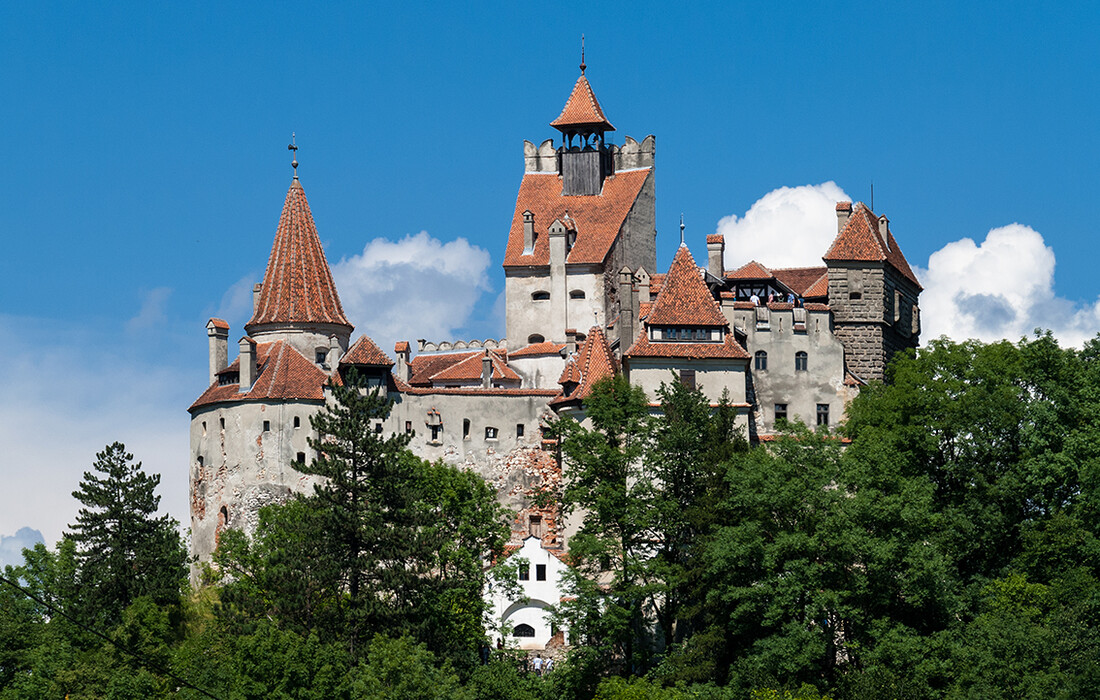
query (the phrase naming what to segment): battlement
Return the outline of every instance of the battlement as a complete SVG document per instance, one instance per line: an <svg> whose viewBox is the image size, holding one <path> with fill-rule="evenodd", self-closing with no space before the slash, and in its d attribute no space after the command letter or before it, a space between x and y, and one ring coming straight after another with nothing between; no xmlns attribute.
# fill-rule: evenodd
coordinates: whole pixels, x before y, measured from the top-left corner
<svg viewBox="0 0 1100 700"><path fill-rule="evenodd" d="M610 144L605 147L612 160L613 172L643 168L653 167L655 162L655 136L649 135L640 142L629 136L625 136L623 145ZM553 139L547 139L537 146L529 141L524 140L524 150L525 172L532 173L559 173L558 150L555 146Z"/></svg>
<svg viewBox="0 0 1100 700"><path fill-rule="evenodd" d="M498 340L489 338L484 340L452 341L431 342L424 339L418 339L418 353L437 353L482 349L507 350L507 341L504 337Z"/></svg>

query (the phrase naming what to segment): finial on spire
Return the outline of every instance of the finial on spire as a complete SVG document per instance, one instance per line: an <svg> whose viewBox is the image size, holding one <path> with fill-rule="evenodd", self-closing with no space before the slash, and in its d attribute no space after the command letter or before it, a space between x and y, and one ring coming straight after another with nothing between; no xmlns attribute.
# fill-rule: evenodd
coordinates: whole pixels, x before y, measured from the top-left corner
<svg viewBox="0 0 1100 700"><path fill-rule="evenodd" d="M292 162L292 166L294 170L294 179L297 180L298 176L297 172L298 162L296 159L296 151L299 149L296 145L296 137L294 132L292 132L292 143L288 145L288 150L293 151L294 153Z"/></svg>
<svg viewBox="0 0 1100 700"><path fill-rule="evenodd" d="M580 69L583 76L586 70L585 55L585 42L584 35L582 32L582 53L581 58Z"/></svg>
<svg viewBox="0 0 1100 700"><path fill-rule="evenodd" d="M685 245L685 240L684 231L685 229L683 213L681 213L680 218L680 236L681 238L680 243L681 247Z"/></svg>

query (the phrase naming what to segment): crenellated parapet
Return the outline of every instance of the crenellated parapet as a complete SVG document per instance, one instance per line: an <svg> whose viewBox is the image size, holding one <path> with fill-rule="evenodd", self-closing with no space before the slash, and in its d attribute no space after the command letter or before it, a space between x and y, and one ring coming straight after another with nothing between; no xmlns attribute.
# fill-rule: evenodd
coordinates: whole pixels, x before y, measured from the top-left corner
<svg viewBox="0 0 1100 700"><path fill-rule="evenodd" d="M484 349L507 350L507 341L504 337L498 340L489 338L484 340L468 340L431 342L424 339L418 339L418 353L447 352L465 350Z"/></svg>
<svg viewBox="0 0 1100 700"><path fill-rule="evenodd" d="M612 159L615 172L634 169L654 167L655 159L655 139L654 135L649 135L640 142L627 135L622 145L612 145L608 146Z"/></svg>

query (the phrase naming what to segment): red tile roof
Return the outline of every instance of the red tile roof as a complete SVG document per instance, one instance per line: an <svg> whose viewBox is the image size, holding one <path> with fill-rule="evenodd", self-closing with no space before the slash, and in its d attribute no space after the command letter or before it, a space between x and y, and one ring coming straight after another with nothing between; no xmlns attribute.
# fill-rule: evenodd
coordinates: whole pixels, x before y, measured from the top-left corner
<svg viewBox="0 0 1100 700"><path fill-rule="evenodd" d="M703 359L749 359L750 355L735 339L733 333L726 333L722 343L697 341L689 342L650 341L644 328L634 343L624 355L629 358L640 357Z"/></svg>
<svg viewBox="0 0 1100 700"><path fill-rule="evenodd" d="M229 329L229 325L225 320L218 318L213 317L209 319L208 325L212 325L216 328L228 330Z"/></svg>
<svg viewBox="0 0 1100 700"><path fill-rule="evenodd" d="M886 262L921 289L920 284L911 269L892 234L888 230L885 242L879 232L878 219L870 209L862 203L857 203L845 227L837 236L823 259L827 261L853 261Z"/></svg>
<svg viewBox="0 0 1100 700"><path fill-rule="evenodd" d="M752 260L736 270L726 273L725 277L729 279L746 279L753 280L770 279L774 276L769 269L756 261Z"/></svg>
<svg viewBox="0 0 1100 700"><path fill-rule="evenodd" d="M647 324L663 324L721 327L727 326L727 321L703 281L687 246L681 245L674 258L661 289L648 316Z"/></svg>
<svg viewBox="0 0 1100 700"><path fill-rule="evenodd" d="M391 367L395 363L366 335L362 335L340 360L340 365L355 365L384 366Z"/></svg>
<svg viewBox="0 0 1100 700"><path fill-rule="evenodd" d="M724 236L721 234L708 234L706 241L708 244L713 243L724 243Z"/></svg>
<svg viewBox="0 0 1100 700"><path fill-rule="evenodd" d="M482 351L471 354L461 361L452 364L430 376L432 383L448 381L473 381L482 379L482 361L486 354L491 358L492 374L492 379L499 381L521 382L521 378L517 375L495 351Z"/></svg>
<svg viewBox="0 0 1100 700"><path fill-rule="evenodd" d="M822 275L801 294L807 298L820 298L828 296L828 277L827 272Z"/></svg>
<svg viewBox="0 0 1100 700"><path fill-rule="evenodd" d="M600 131L611 131L615 130L604 114L592 89L586 77L582 74L577 80L569 97L561 113L550 125L562 131L573 130L577 127L591 126Z"/></svg>
<svg viewBox="0 0 1100 700"><path fill-rule="evenodd" d="M395 353L406 353L410 351L410 346L408 341L398 341L395 345Z"/></svg>
<svg viewBox="0 0 1100 700"><path fill-rule="evenodd" d="M806 291L824 275L827 275L827 267L822 266L818 267L782 268L772 270L774 277L781 283L793 291L796 295L807 296Z"/></svg>
<svg viewBox="0 0 1100 700"><path fill-rule="evenodd" d="M330 377L285 341L278 341L270 343L261 343L256 346L258 375L250 391L241 394L238 383L222 385L215 382L191 405L190 410L213 403L226 402L295 399L324 401L323 387ZM240 374L240 357L219 374Z"/></svg>
<svg viewBox="0 0 1100 700"><path fill-rule="evenodd" d="M411 373L407 383L412 386L430 386L432 376L455 364L463 361L471 357L481 355L479 351L439 354L419 354L409 362Z"/></svg>
<svg viewBox="0 0 1100 700"><path fill-rule="evenodd" d="M525 357L543 355L554 355L559 354L566 345L547 341L546 342L531 344L517 350L509 353L509 358Z"/></svg>
<svg viewBox="0 0 1100 700"><path fill-rule="evenodd" d="M615 374L618 369L618 364L609 346L605 335L599 327L593 326L589 332L579 351L571 357L558 383L575 383L576 385L568 395L563 395L550 403L556 404L582 400L590 395L593 385L601 379Z"/></svg>
<svg viewBox="0 0 1100 700"><path fill-rule="evenodd" d="M601 194L596 196L562 196L562 179L555 173L525 173L520 186L505 255L504 267L549 265L549 228L555 220L565 221L567 212L576 226L576 239L566 258L569 263L603 263L652 170L647 168L620 172L604 181ZM536 237L534 248L530 255L524 255L524 226L523 215L526 210L533 212Z"/></svg>
<svg viewBox="0 0 1100 700"><path fill-rule="evenodd" d="M287 193L255 312L245 328L251 334L258 325L279 323L322 323L346 326L351 331L351 325L344 314L317 232L304 191L298 180L294 179Z"/></svg>

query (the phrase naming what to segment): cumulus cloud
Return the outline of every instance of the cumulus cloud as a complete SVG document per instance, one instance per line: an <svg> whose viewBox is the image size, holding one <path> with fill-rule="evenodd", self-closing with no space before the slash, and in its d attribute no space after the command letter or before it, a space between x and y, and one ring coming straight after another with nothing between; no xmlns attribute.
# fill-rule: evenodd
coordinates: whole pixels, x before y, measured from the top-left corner
<svg viewBox="0 0 1100 700"><path fill-rule="evenodd" d="M137 332L147 330L155 325L162 324L167 318L166 313L167 303L172 291L169 287L159 287L146 292L143 296L142 304L138 313L127 322L127 329L132 332Z"/></svg>
<svg viewBox="0 0 1100 700"><path fill-rule="evenodd" d="M21 550L33 548L36 544L45 542L43 535L38 530L27 527L22 527L15 534L10 536L0 535L0 571L6 566L17 566L22 564L24 560Z"/></svg>
<svg viewBox="0 0 1100 700"><path fill-rule="evenodd" d="M489 252L460 238L445 243L423 231L396 241L378 237L367 243L362 254L340 260L331 268L346 313L358 331L369 335L385 349L390 350L394 340L451 339L456 331L470 324L475 305L483 292L491 291L487 271L490 261Z"/></svg>
<svg viewBox="0 0 1100 700"><path fill-rule="evenodd" d="M851 199L834 181L819 184L777 188L755 202L743 216L732 215L722 218L717 224L717 233L725 235L726 253L725 265L727 269L735 269L753 259L771 268L815 266L823 265L821 259L836 235L835 203Z"/></svg>
<svg viewBox="0 0 1100 700"><path fill-rule="evenodd" d="M215 316L224 320L231 321L241 318L249 318L253 308L253 286L256 281L262 278L262 274L258 275L250 273L233 284L225 291L215 312Z"/></svg>
<svg viewBox="0 0 1100 700"><path fill-rule="evenodd" d="M927 267L915 270L925 289L921 297L923 337L927 339L944 335L956 340L974 338L988 342L1005 338L1015 341L1039 328L1052 330L1063 345L1080 345L1100 330L1100 302L1082 305L1057 297L1054 291L1055 255L1040 233L1025 225L1014 223L988 231L981 244L967 237L948 244L930 256Z"/></svg>

